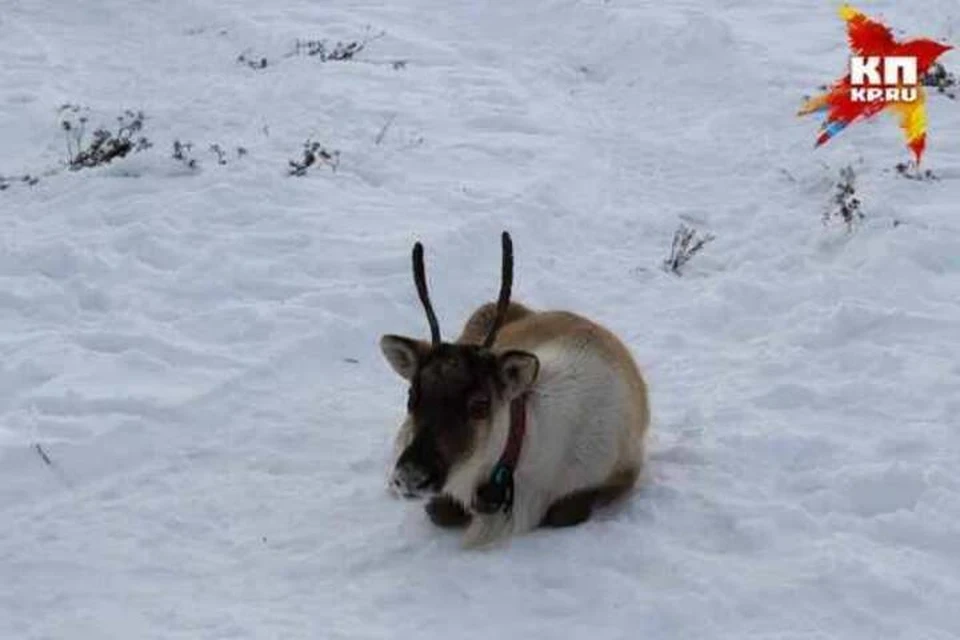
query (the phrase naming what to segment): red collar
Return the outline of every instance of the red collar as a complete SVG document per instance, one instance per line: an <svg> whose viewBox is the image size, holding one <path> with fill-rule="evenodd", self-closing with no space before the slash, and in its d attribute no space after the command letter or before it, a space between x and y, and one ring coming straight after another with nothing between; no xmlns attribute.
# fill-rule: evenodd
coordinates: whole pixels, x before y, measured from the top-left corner
<svg viewBox="0 0 960 640"><path fill-rule="evenodd" d="M523 394L512 401L510 408L510 422L507 442L501 456L491 472L489 480L478 487L474 498L473 507L480 513L491 514L500 510L507 512L511 511L514 495L514 483L513 474L518 464L526 429L526 406L527 394Z"/></svg>
<svg viewBox="0 0 960 640"><path fill-rule="evenodd" d="M516 469L519 460L526 429L526 403L528 394L524 393L513 400L510 406L510 423L507 443L500 459L501 463L507 466L512 470Z"/></svg>

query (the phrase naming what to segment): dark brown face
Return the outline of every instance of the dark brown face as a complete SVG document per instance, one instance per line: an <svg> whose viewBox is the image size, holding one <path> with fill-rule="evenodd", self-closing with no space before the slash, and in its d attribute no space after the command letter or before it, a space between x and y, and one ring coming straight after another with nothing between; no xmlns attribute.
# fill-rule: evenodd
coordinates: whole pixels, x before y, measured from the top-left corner
<svg viewBox="0 0 960 640"><path fill-rule="evenodd" d="M400 494L411 496L441 489L451 468L471 455L475 447L490 430L494 411L531 387L539 372L539 362L534 354L515 350L499 353L478 345L440 343L435 347L428 343L399 336L388 335L381 338L381 349L394 370L409 382L407 413L408 443L398 459L390 482Z"/></svg>
<svg viewBox="0 0 960 640"><path fill-rule="evenodd" d="M417 490L437 490L443 485L450 467L469 456L480 432L487 427L493 406L503 389L497 374L497 357L490 351L476 346L444 344L424 355L412 378L408 393L407 410L413 426L413 439L397 461L397 473L413 482Z"/></svg>

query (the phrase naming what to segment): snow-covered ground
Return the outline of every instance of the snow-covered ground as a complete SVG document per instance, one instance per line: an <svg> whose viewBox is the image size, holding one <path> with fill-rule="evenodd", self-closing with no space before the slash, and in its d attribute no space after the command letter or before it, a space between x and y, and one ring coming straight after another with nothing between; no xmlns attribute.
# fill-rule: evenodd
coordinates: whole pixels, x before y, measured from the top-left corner
<svg viewBox="0 0 960 640"><path fill-rule="evenodd" d="M960 637L960 104L932 96L927 165L941 181L906 181L891 169L908 154L892 118L855 126L815 151L816 121L794 117L804 94L840 75L847 52L835 4L805 1L397 0L278 1L6 0L0 6L0 175L41 174L38 185L11 184L0 203L0 639L32 638L800 638L945 640ZM512 231L517 250L516 298L538 308L570 308L599 320L625 338L649 379L654 414L648 471L632 499L574 530L536 532L488 552L462 552L456 535L431 528L418 503L395 500L385 491L386 465L406 392L376 347L382 332L427 335L408 269L411 242L425 241L434 302L447 336L498 287L499 231ZM56 108L65 103L89 106L91 125L108 124L124 109L143 109L152 149L96 170L44 172L62 165L67 154ZM907 34L960 40L960 6L953 0L861 3ZM821 224L839 170L853 164L866 218L852 234L840 223ZM681 220L717 236L678 278L659 269ZM372 38L353 62L287 56L297 39L351 40ZM309 137L341 152L340 167L288 178L285 167ZM170 158L173 139L193 142L198 171ZM243 52L269 61L260 71L236 62ZM206 148L215 142L229 152L223 167Z"/></svg>

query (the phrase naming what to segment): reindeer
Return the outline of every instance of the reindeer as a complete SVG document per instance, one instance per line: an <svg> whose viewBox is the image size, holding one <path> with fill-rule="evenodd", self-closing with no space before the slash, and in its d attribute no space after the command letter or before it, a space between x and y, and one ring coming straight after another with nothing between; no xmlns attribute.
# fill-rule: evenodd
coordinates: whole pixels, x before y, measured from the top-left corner
<svg viewBox="0 0 960 640"><path fill-rule="evenodd" d="M390 481L392 490L409 498L433 493L425 508L431 520L440 527L465 527L462 541L465 548L481 547L540 526L565 527L586 522L595 506L611 502L629 492L642 469L649 413L646 385L628 349L613 333L584 317L563 311L535 311L510 299L513 274L513 246L508 232L502 234L502 276L498 302L481 305L470 317L457 341L442 342L439 325L428 294L421 243L415 243L412 254L414 281L430 327L431 342L385 334L379 344L390 366L409 383L407 413L396 440L396 456Z"/></svg>

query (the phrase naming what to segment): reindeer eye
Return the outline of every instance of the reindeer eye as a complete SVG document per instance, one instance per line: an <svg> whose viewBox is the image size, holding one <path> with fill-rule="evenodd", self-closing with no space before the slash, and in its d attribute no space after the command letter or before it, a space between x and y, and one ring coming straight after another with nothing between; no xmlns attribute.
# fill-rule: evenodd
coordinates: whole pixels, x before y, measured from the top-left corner
<svg viewBox="0 0 960 640"><path fill-rule="evenodd" d="M483 396L480 396L469 399L468 403L468 412L471 419L478 420L488 419L490 412L490 401L488 397Z"/></svg>

